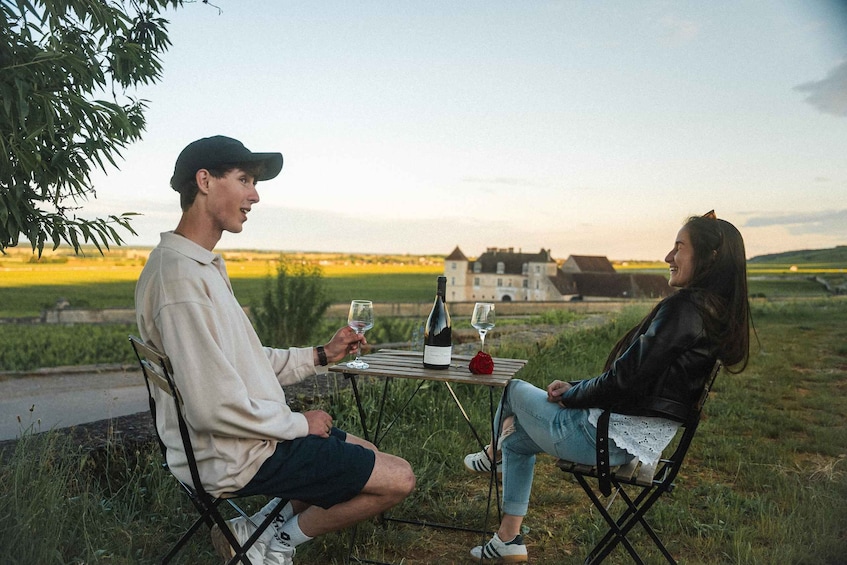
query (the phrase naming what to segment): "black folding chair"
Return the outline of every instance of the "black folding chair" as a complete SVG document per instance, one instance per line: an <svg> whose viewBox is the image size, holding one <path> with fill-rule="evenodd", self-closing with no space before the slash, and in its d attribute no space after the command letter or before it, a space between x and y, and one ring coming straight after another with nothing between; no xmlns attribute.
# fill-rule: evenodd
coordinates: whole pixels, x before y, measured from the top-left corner
<svg viewBox="0 0 847 565"><path fill-rule="evenodd" d="M150 411L155 429L156 419L156 403L153 391L155 387L167 394L173 401L178 421L179 429L193 484L188 484L177 479L199 514L198 518L182 536L162 560L162 564L168 564L204 523L210 529L216 524L231 546L234 554L227 564L241 563L251 565L247 552L281 512L287 501L282 499L260 524L255 524L256 530L242 545L228 527L219 507L224 500L239 514L249 520L251 518L232 500L239 497L234 494L226 494L217 498L210 495L204 488L200 479L197 464L183 411L183 403L181 394L173 379L173 368L167 356L145 343L138 337L130 336L129 339L140 364L148 391ZM169 470L167 462L167 451L156 427L156 432L163 459L163 467Z"/></svg>
<svg viewBox="0 0 847 565"><path fill-rule="evenodd" d="M671 442L670 456L663 457L657 462L641 462L636 459L624 466L612 467L605 473L599 463L593 466L560 460L556 463L562 471L572 474L587 494L610 528L585 559L584 564L599 564L620 544L624 546L636 564L644 563L627 536L639 523L669 563L677 564L657 534L644 517L663 494L673 492L675 481L697 430L704 405L722 363L717 362L707 380L698 403L691 410L687 419L682 424L677 443ZM609 511L614 500L619 497L625 506L616 520ZM606 488L607 481L615 490L606 504L601 500L600 495ZM595 479L597 483L589 483L588 479Z"/></svg>

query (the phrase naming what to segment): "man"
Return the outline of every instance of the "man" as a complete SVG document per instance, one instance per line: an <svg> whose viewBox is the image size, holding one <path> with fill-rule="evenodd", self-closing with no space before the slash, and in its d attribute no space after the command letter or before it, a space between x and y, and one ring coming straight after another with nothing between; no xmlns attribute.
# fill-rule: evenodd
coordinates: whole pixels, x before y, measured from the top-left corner
<svg viewBox="0 0 847 565"><path fill-rule="evenodd" d="M292 500L248 555L253 563L290 563L296 545L324 533L341 529L380 513L402 501L414 488L415 476L406 460L378 451L373 444L333 427L332 417L324 411L291 412L281 387L326 370L327 365L359 350L365 339L347 327L339 329L327 344L314 348L271 349L263 347L231 288L223 258L212 251L224 232L239 233L259 198L255 183L276 177L284 164L281 153L253 153L238 141L221 135L198 140L186 146L176 161L171 187L180 194L182 216L175 231L162 233L159 245L152 251L137 284L135 297L138 326L142 339L169 355L180 390L202 480L209 493L263 494ZM158 430L166 446L170 468L182 481L191 482L171 403L157 402ZM241 517L229 522L238 540L243 541L255 530L252 524ZM234 554L222 534L212 531L216 548L225 558ZM258 514L268 513L273 501Z"/></svg>

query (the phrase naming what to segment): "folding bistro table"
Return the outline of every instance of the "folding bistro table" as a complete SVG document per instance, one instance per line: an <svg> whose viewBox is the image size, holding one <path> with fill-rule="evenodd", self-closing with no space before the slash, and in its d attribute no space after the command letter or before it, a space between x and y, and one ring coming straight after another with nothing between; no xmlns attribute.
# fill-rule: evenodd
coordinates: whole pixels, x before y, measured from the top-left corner
<svg viewBox="0 0 847 565"><path fill-rule="evenodd" d="M495 400L495 392L498 388L503 391L509 382L528 361L519 359L495 358L493 373L489 375L477 375L470 372L468 367L472 356L453 354L450 367L445 370L424 369L421 352L384 349L361 357L369 366L365 369L353 369L342 363L331 367L330 371L343 374L350 382L360 419L364 438L379 447L381 442L418 392L428 382L443 382L481 449L486 445L488 437L492 437L495 445L500 432L499 423L494 422L495 415L500 395ZM488 387L489 405L489 419L484 442L452 387L458 383ZM359 388L359 377L372 378L383 378L382 391L375 419L369 420L363 406ZM392 416L386 417L385 409L391 382L395 379L407 379L419 381L417 387L401 402L400 407ZM489 534L485 527L488 517L488 510L480 529L383 516L384 520L424 526ZM496 473L496 466L492 464L488 498L489 508L493 493L497 502L498 520L500 516L499 490ZM381 563L379 562L350 557L356 561L366 563ZM351 556L355 539L355 529L351 546Z"/></svg>

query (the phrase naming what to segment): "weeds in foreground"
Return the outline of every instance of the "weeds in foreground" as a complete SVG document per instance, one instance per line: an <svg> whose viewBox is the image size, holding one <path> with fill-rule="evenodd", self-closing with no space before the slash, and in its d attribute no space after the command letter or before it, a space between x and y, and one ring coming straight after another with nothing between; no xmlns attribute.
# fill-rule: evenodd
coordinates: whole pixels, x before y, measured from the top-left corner
<svg viewBox="0 0 847 565"><path fill-rule="evenodd" d="M844 432L847 415L847 299L757 305L754 312L762 348L754 351L749 369L741 375L720 374L675 492L653 508L652 522L677 558L683 563L756 565L762 563L829 565L840 564L847 553L847 463ZM37 564L68 563L154 563L191 521L190 504L161 466L156 445L125 446L113 441L96 453L79 450L65 433L51 432L22 438L0 466L0 554L6 563ZM415 493L395 510L395 515L476 525L486 509L488 484L483 477L464 474L461 455L477 448L444 387L434 383L422 388L383 442L383 449L410 459L419 479ZM525 537L533 564L580 564L589 548L605 531L602 521L591 509L580 489L555 467L551 458L539 458ZM632 311L596 328L567 331L545 345L501 343L494 355L530 358L520 377L542 386L552 378L578 378L596 374L614 340L644 312ZM407 563L464 563L468 548L479 543L479 535L368 522L357 528L357 551L368 558ZM342 563L347 552L350 531L320 537L298 550L297 564ZM320 401L342 427L358 431L358 417L348 392L344 391ZM488 395L482 388L466 386L456 390L474 421L483 422L488 412ZM202 532L181 553L180 563L217 563L206 535ZM394 380L388 410L399 407L414 384ZM368 410L375 408L378 386L362 386ZM627 555L617 550L607 563L630 563ZM647 563L659 563L662 557L646 550ZM649 542L634 536L636 547L649 548Z"/></svg>

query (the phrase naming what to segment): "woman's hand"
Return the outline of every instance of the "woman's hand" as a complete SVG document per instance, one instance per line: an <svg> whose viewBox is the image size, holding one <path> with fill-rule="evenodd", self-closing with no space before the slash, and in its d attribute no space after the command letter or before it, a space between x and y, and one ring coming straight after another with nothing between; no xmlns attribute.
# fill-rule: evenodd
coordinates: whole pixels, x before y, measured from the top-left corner
<svg viewBox="0 0 847 565"><path fill-rule="evenodd" d="M564 408L564 404L561 400L561 395L572 387L570 383L558 380L557 380L550 383L547 387L547 401L553 403L557 403Z"/></svg>

